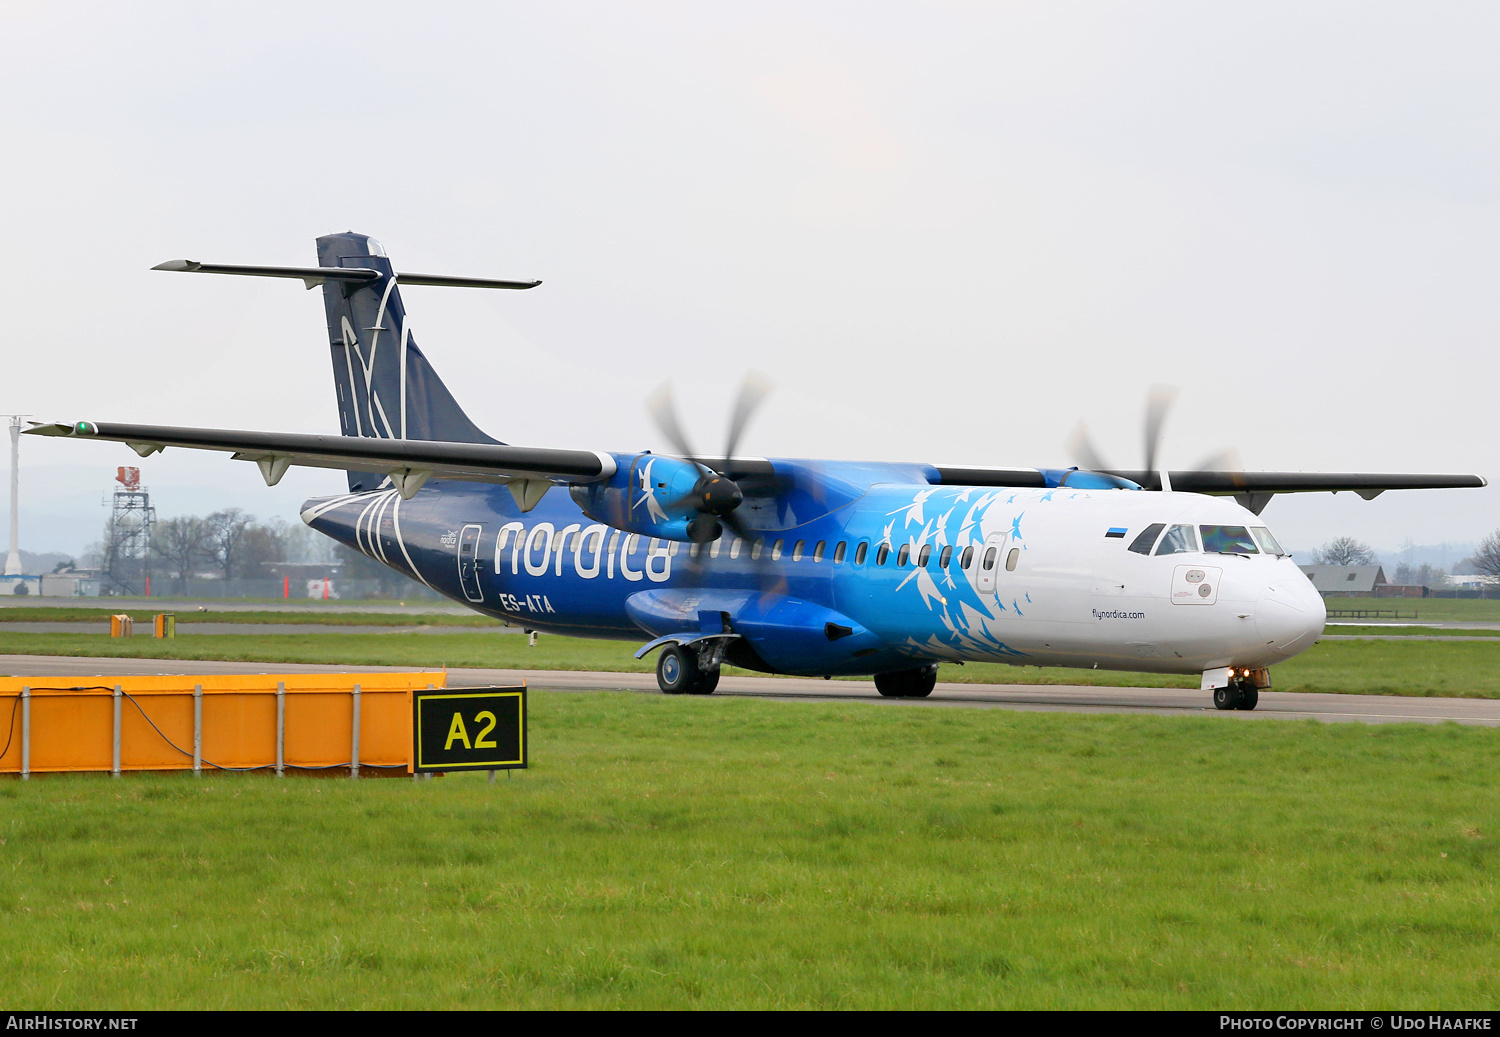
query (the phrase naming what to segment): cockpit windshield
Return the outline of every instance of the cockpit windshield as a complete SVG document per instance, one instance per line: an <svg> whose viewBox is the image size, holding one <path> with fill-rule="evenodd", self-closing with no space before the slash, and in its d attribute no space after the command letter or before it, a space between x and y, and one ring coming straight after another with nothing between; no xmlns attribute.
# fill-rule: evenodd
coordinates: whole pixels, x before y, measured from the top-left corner
<svg viewBox="0 0 1500 1037"><path fill-rule="evenodd" d="M1191 525L1180 524L1171 526L1158 545L1155 552L1157 556L1165 555L1197 552L1198 548L1196 535Z"/></svg>
<svg viewBox="0 0 1500 1037"><path fill-rule="evenodd" d="M1264 527L1250 527L1250 531L1261 548L1265 553L1279 557L1283 557L1287 554L1281 547L1268 528Z"/></svg>
<svg viewBox="0 0 1500 1037"><path fill-rule="evenodd" d="M1242 526L1204 524L1199 527L1202 534L1205 553L1246 554L1260 553L1247 528Z"/></svg>

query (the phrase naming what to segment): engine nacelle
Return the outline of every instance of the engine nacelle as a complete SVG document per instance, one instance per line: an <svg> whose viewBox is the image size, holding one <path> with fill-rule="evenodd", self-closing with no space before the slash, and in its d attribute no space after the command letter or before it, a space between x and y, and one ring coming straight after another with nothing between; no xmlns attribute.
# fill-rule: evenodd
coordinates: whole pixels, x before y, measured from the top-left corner
<svg viewBox="0 0 1500 1037"><path fill-rule="evenodd" d="M571 497L590 518L613 527L659 539L689 541L687 525L698 513L688 496L704 473L697 465L679 458L644 453L636 455L614 454L617 470L610 480L571 486Z"/></svg>
<svg viewBox="0 0 1500 1037"><path fill-rule="evenodd" d="M1048 487L1053 488L1065 487L1072 489L1115 489L1138 490L1144 489L1141 485L1125 478L1105 473L1076 468L1068 469L1039 469Z"/></svg>

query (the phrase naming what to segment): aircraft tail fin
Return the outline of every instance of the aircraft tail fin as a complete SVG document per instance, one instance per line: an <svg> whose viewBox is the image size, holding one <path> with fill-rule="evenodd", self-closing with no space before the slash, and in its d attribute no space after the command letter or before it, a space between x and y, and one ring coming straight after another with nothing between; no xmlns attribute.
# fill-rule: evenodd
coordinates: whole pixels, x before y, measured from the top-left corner
<svg viewBox="0 0 1500 1037"><path fill-rule="evenodd" d="M317 238L318 260L320 268L349 268L378 272L378 277L361 280L329 278L322 284L342 434L349 436L487 444L500 443L479 429L461 408L412 337L397 282L408 277L396 275L381 246L369 236L350 232ZM364 473L348 472L350 492L377 488L386 477L383 473Z"/></svg>

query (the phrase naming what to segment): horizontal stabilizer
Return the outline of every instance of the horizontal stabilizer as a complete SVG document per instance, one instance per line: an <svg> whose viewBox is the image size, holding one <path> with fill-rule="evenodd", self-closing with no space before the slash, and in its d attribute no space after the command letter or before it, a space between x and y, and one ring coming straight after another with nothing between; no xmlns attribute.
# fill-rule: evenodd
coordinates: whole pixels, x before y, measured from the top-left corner
<svg viewBox="0 0 1500 1037"><path fill-rule="evenodd" d="M219 264L207 264L192 260L174 260L155 265L153 270L299 279L310 289L331 281L344 283L353 287L380 281L383 275L376 269L365 267L293 267ZM524 290L540 285L540 280L522 281L395 272L394 277L402 284Z"/></svg>

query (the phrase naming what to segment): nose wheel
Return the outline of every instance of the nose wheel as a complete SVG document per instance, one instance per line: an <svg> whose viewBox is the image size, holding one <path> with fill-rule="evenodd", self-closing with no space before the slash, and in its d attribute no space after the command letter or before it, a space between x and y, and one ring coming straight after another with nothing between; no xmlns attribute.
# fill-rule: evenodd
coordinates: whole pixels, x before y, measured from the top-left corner
<svg viewBox="0 0 1500 1037"><path fill-rule="evenodd" d="M1238 710L1247 711L1254 710L1258 704L1258 690L1253 684L1243 681L1235 681L1214 690L1213 697L1215 708L1219 710Z"/></svg>

